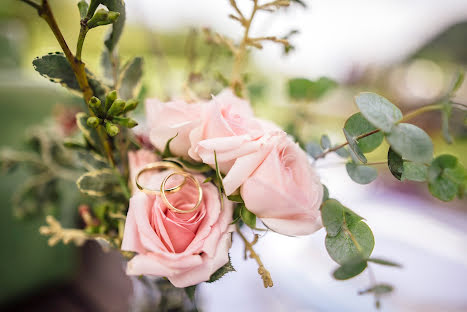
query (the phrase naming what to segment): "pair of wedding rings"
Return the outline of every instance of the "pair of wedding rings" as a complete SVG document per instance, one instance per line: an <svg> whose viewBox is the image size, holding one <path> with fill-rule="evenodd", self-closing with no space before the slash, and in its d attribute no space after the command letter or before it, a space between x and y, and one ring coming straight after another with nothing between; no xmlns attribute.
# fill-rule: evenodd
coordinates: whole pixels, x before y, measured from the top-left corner
<svg viewBox="0 0 467 312"><path fill-rule="evenodd" d="M175 212L184 214L189 213L196 211L199 207L203 198L203 194L201 186L198 180L190 173L185 171L180 167L172 162L166 161L158 161L146 165L140 170L136 176L135 180L137 188L142 191L148 194L161 196L161 198L165 205L171 210ZM175 193L181 190L186 183L188 178L194 183L198 190L198 197L197 201L192 209L186 210L177 208L172 205L167 198L166 194ZM150 189L141 185L139 180L143 173L151 171L158 171L160 170L171 170L175 171L165 177L162 182L159 190ZM177 175L185 177L182 182L178 185L170 188L166 188L167 181L172 177Z"/></svg>

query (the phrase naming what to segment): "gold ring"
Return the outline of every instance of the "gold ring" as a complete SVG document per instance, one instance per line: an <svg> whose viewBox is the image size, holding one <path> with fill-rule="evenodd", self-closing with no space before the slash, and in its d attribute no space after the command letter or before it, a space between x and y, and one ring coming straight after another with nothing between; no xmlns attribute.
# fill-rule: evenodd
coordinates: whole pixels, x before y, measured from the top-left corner
<svg viewBox="0 0 467 312"><path fill-rule="evenodd" d="M162 193L158 190L149 189L143 186L138 182L141 175L145 172L154 170L160 168L168 169L172 169L178 172L183 172L183 169L171 162L163 161L156 162L150 163L144 166L138 173L135 179L135 182L138 189L148 194L155 195L159 195ZM179 191L186 182L186 177L180 185L164 190L165 192L174 193Z"/></svg>
<svg viewBox="0 0 467 312"><path fill-rule="evenodd" d="M174 172L167 176L163 181L161 185L160 194L161 192L161 198L168 208L175 212L180 213L190 213L196 211L200 205L202 200L203 194L201 186L198 180L191 174L187 172L182 171L180 172ZM185 177L185 182L187 177L188 178L192 180L195 184L198 189L199 196L197 202L193 208L189 210L182 210L175 207L169 202L167 198L165 192L166 194L167 190L165 190L165 185L169 178L175 175L180 175Z"/></svg>

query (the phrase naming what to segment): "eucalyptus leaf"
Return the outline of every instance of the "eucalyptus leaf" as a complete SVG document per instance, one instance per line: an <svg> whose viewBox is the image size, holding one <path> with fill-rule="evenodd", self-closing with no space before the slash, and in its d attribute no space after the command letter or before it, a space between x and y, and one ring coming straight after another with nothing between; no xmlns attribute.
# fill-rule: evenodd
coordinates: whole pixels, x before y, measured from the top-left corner
<svg viewBox="0 0 467 312"><path fill-rule="evenodd" d="M323 203L329 199L329 191L327 187L325 187L327 186L323 184Z"/></svg>
<svg viewBox="0 0 467 312"><path fill-rule="evenodd" d="M350 155L349 151L344 147L343 147L339 149L338 149L335 151L337 155L343 158L348 158Z"/></svg>
<svg viewBox="0 0 467 312"><path fill-rule="evenodd" d="M356 162L368 163L366 158L358 146L357 142L353 136L344 128L343 131L347 141L349 144L350 152L352 159Z"/></svg>
<svg viewBox="0 0 467 312"><path fill-rule="evenodd" d="M462 164L458 162L457 158L452 155L444 154L446 155L441 155L435 158L428 169L428 185L430 193L437 198L443 201L448 201L452 200L457 196L462 197L467 183L467 174Z"/></svg>
<svg viewBox="0 0 467 312"><path fill-rule="evenodd" d="M393 287L391 285L387 284L377 284L365 290L361 291L359 291L359 295L368 294L368 293L372 293L378 296L389 293L393 291Z"/></svg>
<svg viewBox="0 0 467 312"><path fill-rule="evenodd" d="M255 229L256 227L256 215L249 211L246 207L247 206L242 205L241 208L240 212L240 216L243 222L251 228Z"/></svg>
<svg viewBox="0 0 467 312"><path fill-rule="evenodd" d="M323 224L326 229L327 234L330 236L336 236L340 231L344 223L345 216L344 215L344 206L334 199L329 199L322 204L321 211L321 216Z"/></svg>
<svg viewBox="0 0 467 312"><path fill-rule="evenodd" d="M390 133L386 137L392 149L398 153L404 159L416 162L429 163L433 157L433 144L428 134L418 127L414 125L405 123L401 123L393 127Z"/></svg>
<svg viewBox="0 0 467 312"><path fill-rule="evenodd" d="M320 140L320 144L323 149L329 149L331 147L331 143L330 139L328 135L324 134L324 136L323 134Z"/></svg>
<svg viewBox="0 0 467 312"><path fill-rule="evenodd" d="M388 167L390 171L395 178L399 180L401 180L403 171L403 160L401 156L391 148L389 148L388 154L387 159L388 157Z"/></svg>
<svg viewBox="0 0 467 312"><path fill-rule="evenodd" d="M348 174L354 182L361 184L366 184L370 183L376 179L377 177L377 170L374 168L369 166L359 165L352 162L350 162L346 164L346 169Z"/></svg>
<svg viewBox="0 0 467 312"><path fill-rule="evenodd" d="M306 144L306 150L309 155L313 158L316 159L319 155L323 153L323 151L320 145L316 143L312 142L310 142Z"/></svg>
<svg viewBox="0 0 467 312"><path fill-rule="evenodd" d="M401 178L401 181L408 180L412 181L423 182L427 180L427 167L424 163L410 162L406 161L403 165L403 170Z"/></svg>
<svg viewBox="0 0 467 312"><path fill-rule="evenodd" d="M364 260L355 260L357 261L352 261L345 263L338 268L333 273L334 278L338 280L345 280L349 279L358 275L365 270L367 266L367 262Z"/></svg>
<svg viewBox="0 0 467 312"><path fill-rule="evenodd" d="M384 132L390 132L394 124L395 124L401 120L403 116L399 108L397 107L385 98L375 93L363 92L355 97L355 101L358 107L365 118L374 126L381 129Z"/></svg>
<svg viewBox="0 0 467 312"><path fill-rule="evenodd" d="M369 133L377 129L363 117L362 113L359 112L353 115L345 122L344 129L353 137L357 137L364 134ZM358 140L357 144L359 148L363 153L367 153L372 151L376 149L382 143L384 136L382 132L378 132Z"/></svg>
<svg viewBox="0 0 467 312"><path fill-rule="evenodd" d="M347 220L345 225L336 236L327 235L325 241L326 248L331 258L338 263L342 265L349 261L353 261L358 258L365 259L369 258L374 247L374 240L373 233L365 222L361 221L356 221L350 222Z"/></svg>
<svg viewBox="0 0 467 312"><path fill-rule="evenodd" d="M120 86L119 93L120 97L124 100L127 100L135 98L137 94L137 88L140 86L143 73L143 59L140 57L135 57L125 65L122 71L120 82Z"/></svg>
<svg viewBox="0 0 467 312"><path fill-rule="evenodd" d="M303 78L298 78L292 79L288 81L288 89L289 97L296 100L316 100L320 98L324 95L330 90L336 87L337 83L325 77L321 77L319 80L313 81Z"/></svg>

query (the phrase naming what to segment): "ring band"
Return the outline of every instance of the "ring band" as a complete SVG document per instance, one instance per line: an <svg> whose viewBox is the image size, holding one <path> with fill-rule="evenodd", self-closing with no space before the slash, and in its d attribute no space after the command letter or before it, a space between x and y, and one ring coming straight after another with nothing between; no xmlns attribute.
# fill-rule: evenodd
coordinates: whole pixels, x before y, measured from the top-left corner
<svg viewBox="0 0 467 312"><path fill-rule="evenodd" d="M167 176L163 181L161 185L160 194L161 192L161 198L168 208L175 212L180 213L190 213L196 211L200 205L202 200L203 194L201 186L198 180L191 174L187 172L182 171L180 172L174 172ZM185 177L185 182L187 177L188 178L192 180L195 184L198 189L198 193L199 193L198 199L195 205L192 209L188 210L182 210L175 207L169 202L167 198L165 192L166 194L167 190L165 190L165 185L169 178L175 175L180 175Z"/></svg>
<svg viewBox="0 0 467 312"><path fill-rule="evenodd" d="M148 194L155 195L160 195L162 191L150 189L143 186L139 183L139 179L141 175L145 172L150 171L161 168L166 169L172 169L178 172L183 172L183 169L171 162L163 161L156 162L150 163L144 166L138 173L135 179L135 182L138 189ZM178 192L186 182L186 176L181 184L177 186L164 190L165 192L172 193ZM164 186L165 188L165 183Z"/></svg>

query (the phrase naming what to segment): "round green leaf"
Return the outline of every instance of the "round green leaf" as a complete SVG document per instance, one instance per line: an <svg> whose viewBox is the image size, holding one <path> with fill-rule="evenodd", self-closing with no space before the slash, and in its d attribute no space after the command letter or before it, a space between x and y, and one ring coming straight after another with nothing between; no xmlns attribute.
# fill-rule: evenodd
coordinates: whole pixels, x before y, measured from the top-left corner
<svg viewBox="0 0 467 312"><path fill-rule="evenodd" d="M443 176L439 176L428 184L429 190L432 195L437 198L443 201L450 201L454 199L458 192L458 185L454 182L450 180Z"/></svg>
<svg viewBox="0 0 467 312"><path fill-rule="evenodd" d="M333 272L333 275L335 279L340 280L346 280L356 276L363 272L367 266L367 262L365 261L351 261L353 262L346 263L344 264Z"/></svg>
<svg viewBox="0 0 467 312"><path fill-rule="evenodd" d="M421 182L423 182L427 180L427 167L424 163L410 162L405 161L403 165L403 170L401 179L402 181L407 180Z"/></svg>
<svg viewBox="0 0 467 312"><path fill-rule="evenodd" d="M339 232L344 222L344 207L338 201L333 199L328 199L330 200L325 201L321 209L321 214L322 220L327 232L331 236L336 236Z"/></svg>
<svg viewBox="0 0 467 312"><path fill-rule="evenodd" d="M377 175L377 171L375 168L367 166L362 165L358 165L350 162L346 164L346 168L347 172L353 181L360 184L366 184L370 183L376 179Z"/></svg>
<svg viewBox="0 0 467 312"><path fill-rule="evenodd" d="M393 127L391 131L387 136L387 139L392 148L404 159L417 162L427 163L431 162L433 155L433 145L430 137L420 128L411 124L402 123Z"/></svg>
<svg viewBox="0 0 467 312"><path fill-rule="evenodd" d="M402 175L403 171L403 161L402 157L391 148L389 148L388 155L388 167L390 171L395 178L399 180L401 180Z"/></svg>
<svg viewBox="0 0 467 312"><path fill-rule="evenodd" d="M316 143L312 142L308 142L310 143L307 143L306 148L307 153L313 158L315 159L318 156L323 153L323 151L320 145Z"/></svg>
<svg viewBox="0 0 467 312"><path fill-rule="evenodd" d="M377 94L368 92L364 92L355 97L355 102L365 118L372 124L376 127L380 129L385 132L390 132L393 125L402 119L402 111L393 104L385 98Z"/></svg>
<svg viewBox="0 0 467 312"><path fill-rule="evenodd" d="M361 259L368 259L374 247L374 237L372 232L368 225L362 221L358 221L351 223L347 223L343 229L334 237L327 235L325 241L326 248L331 258L338 263L342 265L347 262L360 258Z"/></svg>
<svg viewBox="0 0 467 312"><path fill-rule="evenodd" d="M320 144L323 149L327 149L331 147L331 143L330 139L328 135L324 134L324 136L323 134L320 140Z"/></svg>
<svg viewBox="0 0 467 312"><path fill-rule="evenodd" d="M344 126L344 127L351 136L356 137L378 129L375 127L365 119L361 113L357 113L348 118ZM360 149L363 153L367 153L372 151L378 147L382 143L384 136L382 132L378 132L367 137L360 139L357 144Z"/></svg>

